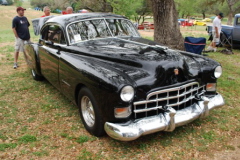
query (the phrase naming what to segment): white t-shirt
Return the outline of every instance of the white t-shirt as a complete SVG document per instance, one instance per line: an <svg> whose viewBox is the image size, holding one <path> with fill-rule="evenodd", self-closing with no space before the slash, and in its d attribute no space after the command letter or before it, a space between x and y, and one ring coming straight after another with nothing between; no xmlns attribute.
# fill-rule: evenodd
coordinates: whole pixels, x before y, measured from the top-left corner
<svg viewBox="0 0 240 160"><path fill-rule="evenodd" d="M221 19L217 18L219 17L217 15L213 21L212 33L213 32L215 32L215 27L219 28L218 29L218 33L220 34L221 30Z"/></svg>

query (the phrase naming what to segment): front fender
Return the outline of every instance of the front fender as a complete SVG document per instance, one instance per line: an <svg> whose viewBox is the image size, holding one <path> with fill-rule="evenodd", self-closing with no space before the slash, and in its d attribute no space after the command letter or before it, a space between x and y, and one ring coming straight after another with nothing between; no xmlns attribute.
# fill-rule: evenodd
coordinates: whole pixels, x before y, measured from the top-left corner
<svg viewBox="0 0 240 160"><path fill-rule="evenodd" d="M38 75L42 75L41 73L40 62L38 54L38 44L30 43L28 43L24 45L24 47L26 55L26 62L30 69L33 69Z"/></svg>

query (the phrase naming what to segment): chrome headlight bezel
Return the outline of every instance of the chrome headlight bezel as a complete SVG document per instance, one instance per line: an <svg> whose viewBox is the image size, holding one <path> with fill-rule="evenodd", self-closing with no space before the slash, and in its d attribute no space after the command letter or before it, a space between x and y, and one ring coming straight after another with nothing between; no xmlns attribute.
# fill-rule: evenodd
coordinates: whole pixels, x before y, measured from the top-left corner
<svg viewBox="0 0 240 160"><path fill-rule="evenodd" d="M217 66L214 71L214 77L217 78L221 77L222 73L222 67L221 66Z"/></svg>
<svg viewBox="0 0 240 160"><path fill-rule="evenodd" d="M126 86L125 86L121 89L120 94L121 100L125 102L130 102L134 97L134 93L135 95L134 90L134 88L132 86L128 85Z"/></svg>

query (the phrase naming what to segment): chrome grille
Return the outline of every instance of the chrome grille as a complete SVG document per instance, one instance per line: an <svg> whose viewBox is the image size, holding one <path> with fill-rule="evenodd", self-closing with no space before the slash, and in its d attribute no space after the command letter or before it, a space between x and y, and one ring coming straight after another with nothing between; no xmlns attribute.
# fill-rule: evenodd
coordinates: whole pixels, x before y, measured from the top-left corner
<svg viewBox="0 0 240 160"><path fill-rule="evenodd" d="M175 110L179 110L191 105L195 103L196 102L195 97L195 95L200 93L204 90L205 86L199 86L199 83L195 82L191 82L193 83L186 84L178 87L170 88L153 92L147 95L147 96L146 100L142 101L134 102L134 109L135 119L156 115L164 111L164 107L168 106L174 108Z"/></svg>

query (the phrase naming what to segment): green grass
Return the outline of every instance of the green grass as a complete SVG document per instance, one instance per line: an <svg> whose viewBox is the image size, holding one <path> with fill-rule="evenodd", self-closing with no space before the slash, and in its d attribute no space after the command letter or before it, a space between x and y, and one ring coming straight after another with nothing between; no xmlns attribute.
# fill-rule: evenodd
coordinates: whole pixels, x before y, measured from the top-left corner
<svg viewBox="0 0 240 160"><path fill-rule="evenodd" d="M0 6L1 19L0 28L0 43L1 47L0 54L0 137L0 159L13 159L13 154L15 159L64 159L99 159L197 159L201 159L203 155L211 159L213 154L219 151L234 151L240 148L240 146L235 146L231 143L234 137L239 137L240 133L240 102L239 98L240 94L240 68L238 67L240 63L240 50L234 50L235 55L225 55L219 52L213 53L208 53L208 57L214 59L222 64L224 73L218 81L218 90L224 97L226 104L221 108L211 111L207 118L197 120L185 126L179 127L173 132L160 132L140 137L137 141L127 142L121 142L106 136L99 138L90 135L84 128L79 116L78 108L48 82L47 81L39 82L33 80L21 54L19 58L20 68L13 70L12 68L14 47L14 38L11 29L11 21L15 13L15 6ZM196 26L196 28L181 28L183 36L207 37L207 33L205 33L205 27L201 26ZM39 17L43 12L29 10L25 11L29 20ZM30 26L31 35L34 41L39 37L34 35ZM9 13L8 17L5 17L5 11Z"/></svg>
<svg viewBox="0 0 240 160"><path fill-rule="evenodd" d="M18 139L19 142L24 143L34 142L38 140L37 139L35 136L29 135L25 135L23 136Z"/></svg>

